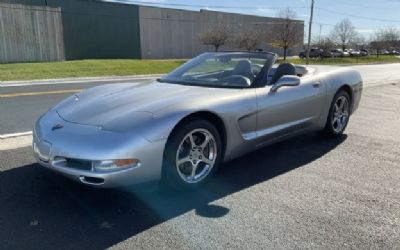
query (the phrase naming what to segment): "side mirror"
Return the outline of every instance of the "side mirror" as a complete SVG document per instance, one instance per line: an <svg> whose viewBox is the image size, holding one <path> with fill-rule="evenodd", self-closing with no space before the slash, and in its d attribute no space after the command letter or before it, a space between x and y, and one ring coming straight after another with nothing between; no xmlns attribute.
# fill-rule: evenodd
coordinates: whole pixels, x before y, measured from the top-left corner
<svg viewBox="0 0 400 250"><path fill-rule="evenodd" d="M270 92L274 92L273 93L277 92L278 89L284 86L296 86L300 85L300 77L292 75L284 75L271 87Z"/></svg>

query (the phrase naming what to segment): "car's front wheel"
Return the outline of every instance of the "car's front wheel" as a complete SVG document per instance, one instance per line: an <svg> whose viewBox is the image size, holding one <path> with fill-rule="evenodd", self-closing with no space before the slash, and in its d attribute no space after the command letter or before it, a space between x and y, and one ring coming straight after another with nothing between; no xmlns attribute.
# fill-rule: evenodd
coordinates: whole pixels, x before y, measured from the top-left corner
<svg viewBox="0 0 400 250"><path fill-rule="evenodd" d="M347 126L349 120L350 114L350 98L349 94L345 91L342 90L337 93L333 99L329 112L328 118L325 126L324 133L329 136L338 136L342 134Z"/></svg>
<svg viewBox="0 0 400 250"><path fill-rule="evenodd" d="M168 184L179 189L190 189L198 187L208 181L214 173L219 165L222 153L222 148L221 139L218 131L214 125L208 121L203 119L195 119L179 126L171 135L167 143L164 154L163 173L163 179Z"/></svg>

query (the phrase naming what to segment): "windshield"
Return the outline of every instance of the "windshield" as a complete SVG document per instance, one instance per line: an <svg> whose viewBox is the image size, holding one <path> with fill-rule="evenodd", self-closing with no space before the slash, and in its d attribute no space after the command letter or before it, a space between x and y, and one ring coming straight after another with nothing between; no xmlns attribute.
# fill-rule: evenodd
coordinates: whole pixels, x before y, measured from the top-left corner
<svg viewBox="0 0 400 250"><path fill-rule="evenodd" d="M276 55L271 53L249 52L217 52L213 53L204 53L190 60L167 75L159 80L159 81L163 82L196 86L244 88L252 86L255 82L262 81L266 75L267 76L268 71L275 61Z"/></svg>

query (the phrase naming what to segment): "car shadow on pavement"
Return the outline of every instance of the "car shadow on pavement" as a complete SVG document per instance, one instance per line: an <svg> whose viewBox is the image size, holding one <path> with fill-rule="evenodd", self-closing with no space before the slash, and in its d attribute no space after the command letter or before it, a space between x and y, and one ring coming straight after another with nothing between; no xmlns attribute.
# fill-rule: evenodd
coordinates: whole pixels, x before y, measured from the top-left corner
<svg viewBox="0 0 400 250"><path fill-rule="evenodd" d="M341 137L327 140L316 134L309 134L267 147L223 165L214 178L206 187L190 192L178 192L163 186L157 191L139 191L134 188L114 189L94 189L80 185L40 167L36 164L27 165L0 172L0 248L9 249L52 249L56 248L103 249L114 245L157 225L193 210L199 216L215 218L221 217L230 212L229 208L211 204L212 202L305 165L317 159L332 150L346 140L346 134ZM16 153L21 155L26 154L29 149L18 149Z"/></svg>

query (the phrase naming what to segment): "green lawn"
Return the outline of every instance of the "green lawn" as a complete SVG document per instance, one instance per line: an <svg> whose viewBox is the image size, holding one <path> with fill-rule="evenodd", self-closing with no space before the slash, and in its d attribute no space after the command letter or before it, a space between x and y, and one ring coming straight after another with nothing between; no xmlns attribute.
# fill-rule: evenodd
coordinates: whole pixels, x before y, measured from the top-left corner
<svg viewBox="0 0 400 250"><path fill-rule="evenodd" d="M136 75L145 74L160 74L168 72L185 62L185 60L145 60L115 59L113 60L83 60L59 62L41 63L27 63L5 64L0 64L0 81L21 80L44 79L78 77L118 76ZM375 55L357 58L337 58L320 60L318 59L311 59L309 64L350 64L387 63L400 62L400 58L393 56L381 56L377 59ZM297 58L290 58L286 61L296 64L305 64L305 60ZM284 62L281 58L277 63Z"/></svg>
<svg viewBox="0 0 400 250"><path fill-rule="evenodd" d="M392 55L380 55L378 59L375 55L368 56L356 58L352 57L340 58L324 58L323 60L312 58L310 60L310 64L324 64L328 65L341 64L366 64L387 63L396 63L394 62L400 63L400 58ZM298 58L289 58L285 61L290 62L296 64L305 64L306 61L302 59ZM284 60L279 58L278 63L284 62Z"/></svg>
<svg viewBox="0 0 400 250"><path fill-rule="evenodd" d="M168 72L182 64L185 60L145 60L115 59L113 60L83 60L59 62L41 63L26 63L4 64L0 64L0 81L21 80L44 79L78 77L116 76L136 75L145 74L160 74Z"/></svg>

